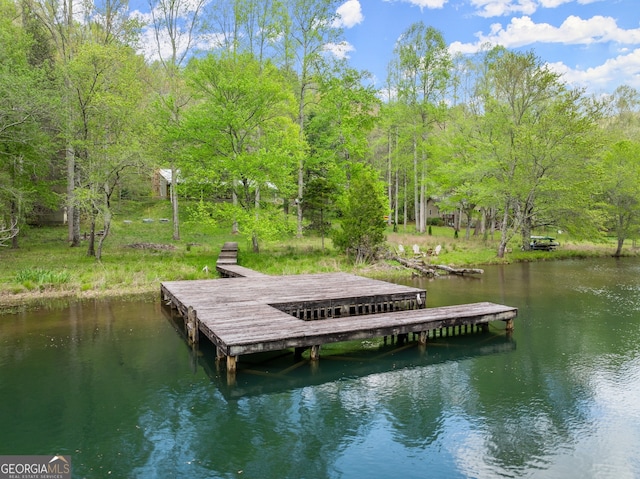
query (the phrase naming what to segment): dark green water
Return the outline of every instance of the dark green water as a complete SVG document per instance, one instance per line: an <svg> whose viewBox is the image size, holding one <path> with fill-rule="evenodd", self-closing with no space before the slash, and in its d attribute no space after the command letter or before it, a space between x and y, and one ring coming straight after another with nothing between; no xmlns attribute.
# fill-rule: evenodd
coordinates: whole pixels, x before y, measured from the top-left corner
<svg viewBox="0 0 640 479"><path fill-rule="evenodd" d="M218 370L210 347L192 352L159 304L92 302L61 310L45 310L0 317L0 454L71 454L75 477L100 478L426 478L640 478L640 261L607 259L529 264L490 268L478 279L452 277L412 284L427 288L430 307L487 300L519 307L513 338L506 338L500 322L487 333L440 338L422 351L415 345L395 350L366 342L356 354L325 355L314 369L307 363L296 366L292 356L242 358L236 386L228 386L224 370Z"/></svg>

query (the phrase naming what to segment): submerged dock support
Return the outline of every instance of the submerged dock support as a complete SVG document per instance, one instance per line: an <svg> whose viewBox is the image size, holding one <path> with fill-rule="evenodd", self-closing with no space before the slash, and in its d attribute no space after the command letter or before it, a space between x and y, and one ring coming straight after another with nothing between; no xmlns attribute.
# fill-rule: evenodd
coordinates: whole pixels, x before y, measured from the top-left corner
<svg viewBox="0 0 640 479"><path fill-rule="evenodd" d="M310 350L310 358L312 361L316 361L320 359L320 345L313 345Z"/></svg>
<svg viewBox="0 0 640 479"><path fill-rule="evenodd" d="M505 321L506 325L506 331L508 334L513 333L514 327L514 323L513 319L509 319Z"/></svg>
<svg viewBox="0 0 640 479"><path fill-rule="evenodd" d="M199 337L199 330L197 314L193 307L189 306L187 312L187 319L186 323L187 333L188 339L191 344L197 344Z"/></svg>
<svg viewBox="0 0 640 479"><path fill-rule="evenodd" d="M230 373L235 373L237 369L237 356L232 356L230 355L226 357L227 365L227 372Z"/></svg>

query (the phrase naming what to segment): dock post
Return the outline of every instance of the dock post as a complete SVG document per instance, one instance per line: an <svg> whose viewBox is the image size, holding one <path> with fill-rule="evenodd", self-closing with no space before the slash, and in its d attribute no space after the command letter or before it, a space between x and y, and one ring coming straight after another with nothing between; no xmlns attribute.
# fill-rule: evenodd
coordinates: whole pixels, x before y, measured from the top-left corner
<svg viewBox="0 0 640 479"><path fill-rule="evenodd" d="M233 356L229 355L228 357L227 355L227 372L230 373L235 373L237 369L237 356Z"/></svg>
<svg viewBox="0 0 640 479"><path fill-rule="evenodd" d="M310 358L312 361L316 361L319 360L320 349L320 345L314 345L311 347L310 354Z"/></svg>
<svg viewBox="0 0 640 479"><path fill-rule="evenodd" d="M197 312L192 308L194 307L189 306L187 314L187 333L189 341L193 344L197 344L199 336L199 329L197 316Z"/></svg>
<svg viewBox="0 0 640 479"><path fill-rule="evenodd" d="M419 336L419 344L422 345L426 345L427 341L427 331L420 331Z"/></svg>
<svg viewBox="0 0 640 479"><path fill-rule="evenodd" d="M513 319L510 319L506 320L506 329L507 333L512 333L514 329L514 323Z"/></svg>
<svg viewBox="0 0 640 479"><path fill-rule="evenodd" d="M226 355L222 349L221 347L216 345L216 360L220 361L226 357Z"/></svg>

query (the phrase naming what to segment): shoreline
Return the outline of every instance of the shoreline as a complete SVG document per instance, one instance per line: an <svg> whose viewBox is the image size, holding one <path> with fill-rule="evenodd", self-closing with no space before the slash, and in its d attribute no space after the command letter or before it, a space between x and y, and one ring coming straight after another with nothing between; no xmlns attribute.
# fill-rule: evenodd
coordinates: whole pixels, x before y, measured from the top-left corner
<svg viewBox="0 0 640 479"><path fill-rule="evenodd" d="M154 301L159 298L160 284L162 280L158 280L142 285L138 285L133 288L124 285L127 291L123 291L123 286L116 286L104 289L94 289L82 291L77 289L67 290L46 289L15 293L0 291L0 315L8 315L40 308L63 308L75 302L95 300L109 300L132 301L145 300ZM346 269L341 267L340 271L347 272L373 278L386 277L411 277L415 272L410 269L399 266L393 266L381 260L375 263ZM558 261L573 259L589 259L615 257L600 250L600 254L579 256L573 255L557 255L553 257L522 259L511 261L477 263L478 267L500 264L506 265L525 262ZM620 259L638 257L637 253L624 255ZM451 267L459 267L452 264ZM284 270L279 274L285 274Z"/></svg>

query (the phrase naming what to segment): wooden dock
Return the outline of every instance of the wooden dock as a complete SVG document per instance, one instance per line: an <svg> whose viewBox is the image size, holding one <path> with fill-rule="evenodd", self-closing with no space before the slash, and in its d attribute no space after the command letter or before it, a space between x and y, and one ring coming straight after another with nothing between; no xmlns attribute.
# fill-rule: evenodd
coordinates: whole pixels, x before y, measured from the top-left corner
<svg viewBox="0 0 640 479"><path fill-rule="evenodd" d="M236 242L226 242L223 246L216 262L216 271L224 278L249 277L263 277L268 276L259 272L241 266L237 264L238 246Z"/></svg>
<svg viewBox="0 0 640 479"><path fill-rule="evenodd" d="M426 290L361 277L344 273L315 274L288 276L268 276L237 265L231 253L215 266L225 279L162 282L161 295L165 305L177 310L186 322L188 338L197 343L200 332L214 344L220 359L226 357L228 372L235 372L237 356L266 351L311 348L312 361L318 358L321 344L417 333L420 343L426 343L430 332L453 327L486 327L489 322L498 320L506 322L506 329L511 332L517 308L486 302L426 309Z"/></svg>

